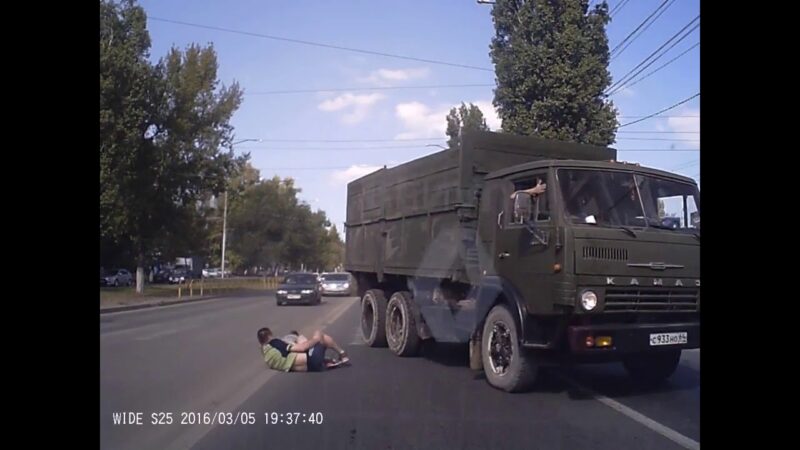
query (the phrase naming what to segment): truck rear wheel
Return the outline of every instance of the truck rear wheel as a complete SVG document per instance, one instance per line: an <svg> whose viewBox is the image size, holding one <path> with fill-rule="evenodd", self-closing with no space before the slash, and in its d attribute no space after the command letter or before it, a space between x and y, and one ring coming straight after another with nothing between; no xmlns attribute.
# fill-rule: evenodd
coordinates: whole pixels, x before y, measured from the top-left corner
<svg viewBox="0 0 800 450"><path fill-rule="evenodd" d="M420 339L417 333L415 317L413 315L411 303L413 300L409 291L398 291L391 296L388 303L386 313L386 337L389 348L398 356L413 356L417 354L420 346Z"/></svg>
<svg viewBox="0 0 800 450"><path fill-rule="evenodd" d="M371 289L366 291L362 299L361 326L363 339L368 346L373 347L384 347L387 345L385 320L386 316L387 302L384 292L379 289Z"/></svg>
<svg viewBox="0 0 800 450"><path fill-rule="evenodd" d="M647 354L632 355L623 360L623 365L630 376L636 381L648 385L652 385L657 384L670 377L675 371L679 365L681 354L681 350L670 351Z"/></svg>
<svg viewBox="0 0 800 450"><path fill-rule="evenodd" d="M497 305L489 313L484 324L481 349L484 373L490 385L496 388L509 392L518 392L530 389L536 381L538 368L532 355L524 353L520 347L518 330L514 318L508 308L503 305Z"/></svg>

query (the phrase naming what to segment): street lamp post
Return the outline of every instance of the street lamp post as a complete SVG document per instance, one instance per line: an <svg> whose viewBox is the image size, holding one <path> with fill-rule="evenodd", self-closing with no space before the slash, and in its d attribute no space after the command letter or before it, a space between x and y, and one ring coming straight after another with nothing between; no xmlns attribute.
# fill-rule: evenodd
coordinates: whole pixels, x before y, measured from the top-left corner
<svg viewBox="0 0 800 450"><path fill-rule="evenodd" d="M225 279L225 262L226 242L227 220L228 198L228 192L226 187L224 198L223 228L222 241L221 264L221 278ZM261 142L261 139L244 139L232 143L231 146L241 143L248 142Z"/></svg>

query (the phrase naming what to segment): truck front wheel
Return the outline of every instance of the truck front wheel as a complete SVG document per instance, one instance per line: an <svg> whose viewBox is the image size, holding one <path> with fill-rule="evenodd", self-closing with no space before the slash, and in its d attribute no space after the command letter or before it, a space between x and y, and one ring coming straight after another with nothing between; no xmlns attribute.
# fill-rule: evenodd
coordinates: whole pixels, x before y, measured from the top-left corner
<svg viewBox="0 0 800 450"><path fill-rule="evenodd" d="M623 365L630 376L636 381L648 385L658 384L672 375L679 365L681 354L680 350L669 351L647 354L632 355L623 360Z"/></svg>
<svg viewBox="0 0 800 450"><path fill-rule="evenodd" d="M363 338L366 344L371 347L385 347L387 343L386 336L386 327L385 322L387 306L387 301L383 291L379 289L371 289L366 291L362 299L361 326Z"/></svg>
<svg viewBox="0 0 800 450"><path fill-rule="evenodd" d="M489 312L484 325L482 336L482 346L481 350L484 370L487 380L493 387L509 392L518 392L530 389L536 381L538 368L532 355L524 353L520 347L518 332L514 318L508 308L503 305L497 305Z"/></svg>
<svg viewBox="0 0 800 450"><path fill-rule="evenodd" d="M417 354L420 346L420 339L417 332L415 319L413 315L411 302L413 301L410 292L406 291L400 291L393 294L390 298L387 307L386 330L386 335L389 348L398 356L413 356Z"/></svg>

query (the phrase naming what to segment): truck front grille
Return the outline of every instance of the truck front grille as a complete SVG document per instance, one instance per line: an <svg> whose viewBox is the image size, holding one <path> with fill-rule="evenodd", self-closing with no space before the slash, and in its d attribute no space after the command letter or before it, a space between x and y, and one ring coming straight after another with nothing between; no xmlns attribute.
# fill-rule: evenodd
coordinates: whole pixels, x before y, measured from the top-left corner
<svg viewBox="0 0 800 450"><path fill-rule="evenodd" d="M694 288L676 289L665 288L660 289L616 288L606 289L605 300L605 312L655 311L688 312L699 311L699 290Z"/></svg>
<svg viewBox="0 0 800 450"><path fill-rule="evenodd" d="M582 255L584 259L615 261L628 261L628 253L626 249L622 248L599 247L589 246L582 247Z"/></svg>

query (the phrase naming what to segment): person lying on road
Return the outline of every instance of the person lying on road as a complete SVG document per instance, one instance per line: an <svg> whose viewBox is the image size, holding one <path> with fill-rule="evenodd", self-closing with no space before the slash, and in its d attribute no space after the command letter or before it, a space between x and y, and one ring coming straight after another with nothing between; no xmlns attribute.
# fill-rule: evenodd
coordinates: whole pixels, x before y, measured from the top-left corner
<svg viewBox="0 0 800 450"><path fill-rule="evenodd" d="M272 369L287 372L291 371L300 372L320 372L344 364L348 364L350 361L344 350L329 336L318 330L313 333L311 339L295 334L297 338L295 343L288 343L283 340L275 338L271 330L265 327L258 330L257 336L265 363ZM329 347L339 354L339 361L325 360L325 353ZM289 340L294 340L288 336Z"/></svg>

